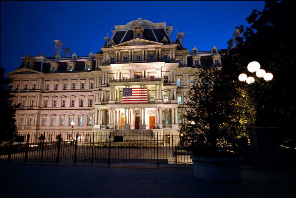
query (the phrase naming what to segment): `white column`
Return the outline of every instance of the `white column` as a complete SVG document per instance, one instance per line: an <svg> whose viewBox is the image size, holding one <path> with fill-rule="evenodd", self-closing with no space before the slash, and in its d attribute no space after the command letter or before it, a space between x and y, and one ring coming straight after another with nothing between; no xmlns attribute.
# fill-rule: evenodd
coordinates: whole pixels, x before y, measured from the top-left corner
<svg viewBox="0 0 296 198"><path fill-rule="evenodd" d="M178 124L178 108L175 108L175 124Z"/></svg>
<svg viewBox="0 0 296 198"><path fill-rule="evenodd" d="M127 112L127 109L124 109L124 123L127 124L127 114L126 116Z"/></svg>
<svg viewBox="0 0 296 198"><path fill-rule="evenodd" d="M145 109L144 107L143 112L143 125L145 125L146 124L145 119L145 112L146 114Z"/></svg>
<svg viewBox="0 0 296 198"><path fill-rule="evenodd" d="M155 85L155 100L158 100L158 88L157 90L158 85Z"/></svg>
<svg viewBox="0 0 296 198"><path fill-rule="evenodd" d="M159 109L159 110L160 124L162 124L162 108Z"/></svg>
<svg viewBox="0 0 296 198"><path fill-rule="evenodd" d="M159 99L162 100L162 85L160 85L159 90Z"/></svg>
<svg viewBox="0 0 296 198"><path fill-rule="evenodd" d="M171 108L171 124L174 124L174 108Z"/></svg>
<svg viewBox="0 0 296 198"><path fill-rule="evenodd" d="M160 124L159 123L159 117L158 112L158 108L156 108L155 113L156 120L155 118L156 125Z"/></svg>

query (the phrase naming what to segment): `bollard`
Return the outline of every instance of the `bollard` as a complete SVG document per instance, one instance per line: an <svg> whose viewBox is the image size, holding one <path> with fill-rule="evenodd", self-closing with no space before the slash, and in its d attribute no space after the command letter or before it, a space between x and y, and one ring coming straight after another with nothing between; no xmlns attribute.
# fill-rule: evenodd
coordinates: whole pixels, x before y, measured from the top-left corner
<svg viewBox="0 0 296 198"><path fill-rule="evenodd" d="M28 133L27 138L27 140L25 150L25 155L24 162L27 162L28 158L29 142L30 136Z"/></svg>
<svg viewBox="0 0 296 198"><path fill-rule="evenodd" d="M61 140L61 135L60 133L57 137L57 154L56 163L59 163L60 161L60 154Z"/></svg>
<svg viewBox="0 0 296 198"><path fill-rule="evenodd" d="M74 163L77 163L77 150L78 140L78 136L79 136L77 133L76 138L74 150Z"/></svg>

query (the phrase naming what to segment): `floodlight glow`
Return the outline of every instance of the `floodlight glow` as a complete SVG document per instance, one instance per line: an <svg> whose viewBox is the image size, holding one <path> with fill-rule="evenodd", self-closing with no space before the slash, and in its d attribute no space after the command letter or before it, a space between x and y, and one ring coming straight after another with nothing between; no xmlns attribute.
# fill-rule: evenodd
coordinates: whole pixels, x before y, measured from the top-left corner
<svg viewBox="0 0 296 198"><path fill-rule="evenodd" d="M265 76L266 72L264 69L260 69L256 72L256 76L262 78Z"/></svg>
<svg viewBox="0 0 296 198"><path fill-rule="evenodd" d="M271 73L266 73L264 76L264 80L269 81L273 79L273 74Z"/></svg>
<svg viewBox="0 0 296 198"><path fill-rule="evenodd" d="M243 82L246 81L248 77L247 76L247 75L243 73L241 74L240 74L238 78L240 82L241 81Z"/></svg>
<svg viewBox="0 0 296 198"><path fill-rule="evenodd" d="M256 80L252 77L248 77L246 81L248 84L254 83L255 81Z"/></svg>

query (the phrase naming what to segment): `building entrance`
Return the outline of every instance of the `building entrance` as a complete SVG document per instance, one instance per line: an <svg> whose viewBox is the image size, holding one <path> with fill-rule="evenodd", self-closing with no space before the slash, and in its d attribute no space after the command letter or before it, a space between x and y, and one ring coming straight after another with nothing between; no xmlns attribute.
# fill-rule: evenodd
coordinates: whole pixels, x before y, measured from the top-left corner
<svg viewBox="0 0 296 198"><path fill-rule="evenodd" d="M140 116L136 116L135 119L135 129L139 129L140 120Z"/></svg>
<svg viewBox="0 0 296 198"><path fill-rule="evenodd" d="M123 129L124 123L124 117L121 117L121 122L120 129Z"/></svg>
<svg viewBox="0 0 296 198"><path fill-rule="evenodd" d="M149 119L149 129L155 129L155 116L150 116Z"/></svg>

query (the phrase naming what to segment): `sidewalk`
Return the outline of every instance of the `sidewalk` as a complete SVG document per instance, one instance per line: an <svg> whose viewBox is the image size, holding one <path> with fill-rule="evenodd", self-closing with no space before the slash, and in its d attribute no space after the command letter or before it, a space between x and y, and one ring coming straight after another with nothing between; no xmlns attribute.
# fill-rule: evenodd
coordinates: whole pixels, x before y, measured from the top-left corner
<svg viewBox="0 0 296 198"><path fill-rule="evenodd" d="M267 169L248 167L242 167L242 173L243 181L236 183L217 183L203 182L194 178L191 167L179 168L167 167L158 169L151 166L146 166L139 168L133 166L113 167L84 166L62 165L55 166L51 165L41 165L11 164L9 165L1 164L1 170L0 191L1 198L98 198L102 197L107 198L113 198L118 197L122 198L149 197L161 198L178 197L191 198L189 197L206 198L211 197L216 198L241 198L254 197L258 198L269 197L279 198L286 197L295 197L296 177L295 169L293 172L287 170Z"/></svg>

